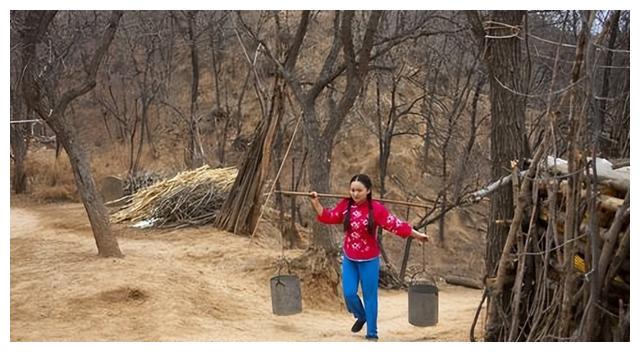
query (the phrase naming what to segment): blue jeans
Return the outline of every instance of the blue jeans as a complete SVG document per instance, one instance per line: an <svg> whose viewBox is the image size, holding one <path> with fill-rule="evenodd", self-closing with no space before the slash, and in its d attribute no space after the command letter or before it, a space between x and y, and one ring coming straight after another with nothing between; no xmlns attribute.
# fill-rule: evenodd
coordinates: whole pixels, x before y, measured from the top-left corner
<svg viewBox="0 0 640 352"><path fill-rule="evenodd" d="M348 311L354 314L355 318L361 320L366 320L367 330L367 336L372 337L377 337L378 292L379 271L380 261L379 257L368 261L354 261L343 255L342 268L342 282L344 297ZM364 307L358 295L358 283L360 283L362 288L364 303Z"/></svg>

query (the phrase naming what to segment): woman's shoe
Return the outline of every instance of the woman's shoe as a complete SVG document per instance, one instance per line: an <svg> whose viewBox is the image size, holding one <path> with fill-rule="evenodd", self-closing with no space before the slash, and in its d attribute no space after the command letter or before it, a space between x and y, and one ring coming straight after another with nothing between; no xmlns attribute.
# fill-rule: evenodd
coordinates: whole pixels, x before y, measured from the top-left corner
<svg viewBox="0 0 640 352"><path fill-rule="evenodd" d="M352 332L356 333L360 331L363 327L366 321L367 320L363 320L357 319L355 323L353 325L351 329Z"/></svg>
<svg viewBox="0 0 640 352"><path fill-rule="evenodd" d="M375 342L377 342L379 338L377 337L379 336L371 336L367 335L365 338L370 341Z"/></svg>

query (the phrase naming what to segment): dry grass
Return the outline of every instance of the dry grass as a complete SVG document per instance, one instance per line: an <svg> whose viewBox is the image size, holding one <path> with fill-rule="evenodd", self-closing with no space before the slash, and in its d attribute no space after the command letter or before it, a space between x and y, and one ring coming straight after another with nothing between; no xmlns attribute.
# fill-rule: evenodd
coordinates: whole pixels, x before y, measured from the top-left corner
<svg viewBox="0 0 640 352"><path fill-rule="evenodd" d="M96 180L108 175L115 176L121 176L126 174L129 167L129 148L127 145L114 143L108 147L98 152L93 152L91 156L92 171L93 175Z"/></svg>
<svg viewBox="0 0 640 352"><path fill-rule="evenodd" d="M76 187L72 185L60 185L58 186L43 187L37 189L32 192L32 195L35 199L46 202L78 201L79 198Z"/></svg>
<svg viewBox="0 0 640 352"><path fill-rule="evenodd" d="M57 159L55 156L55 151L51 149L43 148L29 151L25 165L25 169L28 179L28 191L34 199L47 202L64 201L77 201L79 200L72 170L69 160L65 152L61 152Z"/></svg>
<svg viewBox="0 0 640 352"><path fill-rule="evenodd" d="M28 178L28 194L37 201L51 202L64 201L80 201L72 168L67 155L63 149L57 159L55 155L55 150L42 147L32 147L27 155L24 168ZM127 174L129 166L129 147L125 144L114 144L107 148L102 149L98 152L91 153L90 159L92 175L96 184L107 175L121 177ZM180 171L181 162L178 157L171 158L166 155L172 155L166 151L162 153L162 157L155 157L149 147L145 144L138 170L153 171L165 171L169 170Z"/></svg>

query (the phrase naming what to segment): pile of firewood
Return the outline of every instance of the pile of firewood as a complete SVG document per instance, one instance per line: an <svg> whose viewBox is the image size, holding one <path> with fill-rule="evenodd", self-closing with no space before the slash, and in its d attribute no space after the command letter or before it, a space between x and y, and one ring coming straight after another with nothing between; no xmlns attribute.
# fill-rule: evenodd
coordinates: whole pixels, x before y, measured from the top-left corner
<svg viewBox="0 0 640 352"><path fill-rule="evenodd" d="M607 160L585 158L570 171L566 161L549 157L541 161L537 169L523 176L515 169L513 173L514 183L522 183L514 186L515 217L509 221L510 230L496 274L485 282L487 296L495 301L491 307L502 310L501 341L629 341L630 311L630 230L629 167L614 169Z"/></svg>
<svg viewBox="0 0 640 352"><path fill-rule="evenodd" d="M539 190L541 205L539 217L542 226L553 226L554 231L546 231L555 238L546 239L555 245L554 250L549 249L549 261L551 272L558 274L558 280L564 279L565 295L574 295L566 305L560 326L570 332L570 336L585 341L629 341L630 282L630 167L613 169L611 163L603 159L596 159L595 168L590 160L584 167L585 171L576 186L572 188L566 178L568 174L567 164L561 160L548 157L547 164L549 169L557 178L558 182L548 183ZM566 236L567 211L576 214L573 224L575 231L573 235ZM564 200L573 189L576 195L573 211ZM566 248L557 247L569 241L575 241Z"/></svg>
<svg viewBox="0 0 640 352"><path fill-rule="evenodd" d="M203 166L197 169L183 172L170 179L155 183L119 201L123 201L127 203L110 217L113 222L118 223L122 222L145 223L144 227L150 226L163 227L178 227L211 223L215 218L218 211L226 198L237 175L237 169L232 167L212 169L208 166Z"/></svg>

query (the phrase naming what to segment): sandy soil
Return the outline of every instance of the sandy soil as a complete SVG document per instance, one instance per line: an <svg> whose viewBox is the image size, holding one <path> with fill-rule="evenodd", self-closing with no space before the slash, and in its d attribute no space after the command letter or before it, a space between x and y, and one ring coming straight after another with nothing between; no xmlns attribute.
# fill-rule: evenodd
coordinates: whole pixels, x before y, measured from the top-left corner
<svg viewBox="0 0 640 352"><path fill-rule="evenodd" d="M119 243L125 257L121 259L99 258L89 224L81 204L72 203L42 205L32 204L12 204L10 212L11 228L10 341L362 341L364 333L352 334L349 329L353 321L338 299L331 305L319 306L303 301L303 313L291 316L272 315L269 279L275 273L273 265L281 252L267 241L254 240L207 228L172 230L137 230L117 226ZM379 329L380 341L468 341L470 326L482 291L443 284L440 287L439 322L435 327L421 328L410 325L407 320L407 292L400 290L380 290Z"/></svg>

